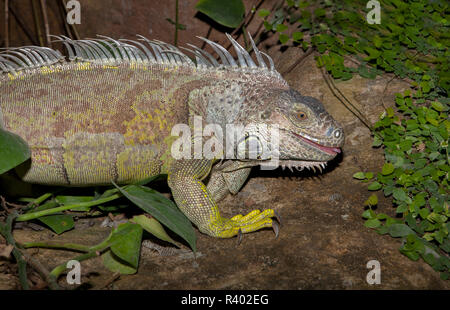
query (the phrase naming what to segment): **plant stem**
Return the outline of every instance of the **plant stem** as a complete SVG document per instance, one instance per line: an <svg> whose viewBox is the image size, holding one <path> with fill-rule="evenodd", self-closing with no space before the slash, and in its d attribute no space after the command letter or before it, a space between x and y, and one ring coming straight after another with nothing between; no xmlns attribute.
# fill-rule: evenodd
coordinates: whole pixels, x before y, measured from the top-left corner
<svg viewBox="0 0 450 310"><path fill-rule="evenodd" d="M51 48L52 46L50 37L50 33L48 19L47 13L46 0L40 0L41 9L44 22L44 27L46 42L47 43L46 46Z"/></svg>
<svg viewBox="0 0 450 310"><path fill-rule="evenodd" d="M24 24L19 17L18 13L17 15L16 13L11 5L11 3L9 3L9 7L8 8L11 15L16 21L18 25L23 31L28 38L32 43L34 45L38 45L38 43L33 36L31 31L28 28L25 22Z"/></svg>
<svg viewBox="0 0 450 310"><path fill-rule="evenodd" d="M63 272L67 269L67 262L66 262L59 265L52 270L49 275L49 279L55 283L57 283L58 278L61 274ZM80 262L96 256L99 254L95 251L91 252L85 253L74 258L73 260Z"/></svg>
<svg viewBox="0 0 450 310"><path fill-rule="evenodd" d="M8 48L9 48L9 10L8 12L9 6L9 0L5 0L4 6L5 14L5 22L4 26L5 28L4 32L5 36L5 47Z"/></svg>
<svg viewBox="0 0 450 310"><path fill-rule="evenodd" d="M175 5L175 31L174 42L174 46L177 46L178 37L179 19L179 0L176 0Z"/></svg>
<svg viewBox="0 0 450 310"><path fill-rule="evenodd" d="M20 244L24 249L36 247L42 248L59 249L61 249L74 251L85 252L89 252L91 247L87 246L78 244L70 243L47 242L28 242L26 243Z"/></svg>
<svg viewBox="0 0 450 310"><path fill-rule="evenodd" d="M114 200L123 196L120 194L115 194L110 196L100 199L92 201L86 202L70 205L66 205L50 209L33 212L31 213L23 214L16 218L16 221L26 221L38 218L44 216L67 210L73 209L79 207L91 207L97 205Z"/></svg>
<svg viewBox="0 0 450 310"><path fill-rule="evenodd" d="M88 246L79 244L72 243L48 242L28 242L19 245L25 249L27 248L38 247L42 248L61 249L83 252L87 253L89 252L103 250L110 245L108 243L111 237L111 233L107 238L100 243L96 245L92 246Z"/></svg>
<svg viewBox="0 0 450 310"><path fill-rule="evenodd" d="M98 256L99 254L105 250L110 246L109 242L112 235L112 232L106 239L97 245L89 247L82 245L66 243L66 244L59 244L59 248L63 248L71 250L82 251L87 252L72 259L80 262L87 259ZM59 265L52 270L49 275L49 280L57 284L57 280L61 273L65 271L67 267L67 262L66 262ZM57 243L43 243L45 248L51 245L55 245L55 248L57 248ZM64 247L60 246L63 245Z"/></svg>
<svg viewBox="0 0 450 310"><path fill-rule="evenodd" d="M44 46L44 39L42 35L41 27L41 23L40 16L39 17L37 2L32 0L32 2L31 0L33 14L35 27L36 32L39 39L39 44L42 46Z"/></svg>
<svg viewBox="0 0 450 310"><path fill-rule="evenodd" d="M39 205L53 195L51 194L53 193L47 193L37 198L33 201L32 202L31 204Z"/></svg>

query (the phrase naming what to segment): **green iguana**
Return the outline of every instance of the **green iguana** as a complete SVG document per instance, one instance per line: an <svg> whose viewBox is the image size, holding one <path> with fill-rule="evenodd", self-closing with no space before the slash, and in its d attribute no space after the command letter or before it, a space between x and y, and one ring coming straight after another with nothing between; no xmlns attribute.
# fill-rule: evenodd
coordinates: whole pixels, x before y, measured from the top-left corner
<svg viewBox="0 0 450 310"><path fill-rule="evenodd" d="M255 210L246 215L237 215L229 219L221 216L216 203L229 193L237 194L250 172L251 168L272 159L272 155L268 157L248 157L174 159L172 147L178 137L171 135L174 125L186 124L193 129L193 117L200 117L204 125L214 124L225 130L226 124L243 124L246 130L244 139L239 140L234 152L253 138L266 145L278 157L280 166L299 169L316 167L320 169L339 153L344 140L343 129L325 110L321 102L311 97L307 97L292 89L276 70L270 57L257 49L251 39L256 60L230 36L237 58L215 42L202 38L218 55L217 59L204 50L191 45L192 59L172 45L139 36L139 41L117 40L106 37L100 39L74 40L64 37L57 37L68 50L68 60L57 50L34 46L11 49L0 54L0 127L19 135L28 143L32 151L31 164L25 169L17 169L18 175L26 182L51 185L78 186L131 183L161 173L168 174L168 184L178 207L202 232L215 237L226 238L272 226L278 236L277 214L273 209ZM277 147L269 141L268 133L251 124L278 125Z"/></svg>

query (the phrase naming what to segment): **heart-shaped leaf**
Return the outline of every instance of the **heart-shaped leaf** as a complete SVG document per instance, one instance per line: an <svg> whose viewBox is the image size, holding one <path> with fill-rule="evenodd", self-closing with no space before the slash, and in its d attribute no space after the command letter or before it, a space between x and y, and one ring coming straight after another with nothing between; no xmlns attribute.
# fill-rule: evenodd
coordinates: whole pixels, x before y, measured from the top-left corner
<svg viewBox="0 0 450 310"><path fill-rule="evenodd" d="M141 245L142 233L143 231L141 226L136 224L129 223L125 223L119 225L113 232L110 241L110 248L113 253L119 258L132 267L137 269L138 264Z"/></svg>

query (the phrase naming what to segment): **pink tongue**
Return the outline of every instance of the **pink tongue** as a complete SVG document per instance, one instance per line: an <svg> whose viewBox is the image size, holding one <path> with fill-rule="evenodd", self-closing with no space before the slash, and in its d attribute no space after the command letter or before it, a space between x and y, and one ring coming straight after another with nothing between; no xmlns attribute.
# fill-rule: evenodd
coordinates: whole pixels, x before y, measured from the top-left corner
<svg viewBox="0 0 450 310"><path fill-rule="evenodd" d="M330 154L331 153L340 153L341 151L341 149L340 148L332 147L327 147L317 144L316 145L316 146L325 152Z"/></svg>
<svg viewBox="0 0 450 310"><path fill-rule="evenodd" d="M341 153L341 149L340 148L332 147L327 148L336 153Z"/></svg>
<svg viewBox="0 0 450 310"><path fill-rule="evenodd" d="M317 147L323 151L329 154L333 155L337 153L341 153L341 149L336 147L329 147L323 146L304 137L300 135L296 134L295 135L297 136L308 143Z"/></svg>

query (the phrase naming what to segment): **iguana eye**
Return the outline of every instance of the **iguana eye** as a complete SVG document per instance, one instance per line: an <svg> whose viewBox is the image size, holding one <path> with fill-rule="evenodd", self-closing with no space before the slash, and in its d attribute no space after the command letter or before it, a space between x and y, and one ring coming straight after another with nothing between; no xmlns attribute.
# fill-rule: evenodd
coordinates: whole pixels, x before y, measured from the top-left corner
<svg viewBox="0 0 450 310"><path fill-rule="evenodd" d="M301 111L299 113L298 111L296 115L299 120L303 120L307 119L307 114L305 112Z"/></svg>

